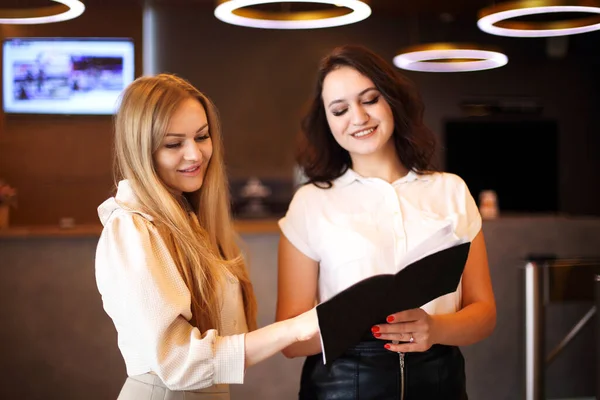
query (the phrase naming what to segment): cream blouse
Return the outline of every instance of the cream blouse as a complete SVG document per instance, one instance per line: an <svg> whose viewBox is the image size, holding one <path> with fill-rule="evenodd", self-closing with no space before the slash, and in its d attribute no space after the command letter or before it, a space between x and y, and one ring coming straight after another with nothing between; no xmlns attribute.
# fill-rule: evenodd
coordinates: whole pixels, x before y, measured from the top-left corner
<svg viewBox="0 0 600 400"><path fill-rule="evenodd" d="M154 371L170 390L197 390L217 384L243 383L245 360L244 334L247 330L240 285L234 277L230 276L222 287L221 298L221 312L222 320L219 328L201 332L189 323L192 317L190 293L179 273L166 245L152 221L152 217L136 210L136 197L127 181L120 181L116 196L107 200L99 206L98 213L104 228L97 246L95 264L97 285L102 297L104 309L113 321L118 334L118 345L124 359L129 377Z"/></svg>

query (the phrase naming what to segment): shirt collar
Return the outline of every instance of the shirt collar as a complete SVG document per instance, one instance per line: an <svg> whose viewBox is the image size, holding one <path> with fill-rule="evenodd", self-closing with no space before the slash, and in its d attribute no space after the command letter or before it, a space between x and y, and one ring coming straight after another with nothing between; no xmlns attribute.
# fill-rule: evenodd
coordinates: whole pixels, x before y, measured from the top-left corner
<svg viewBox="0 0 600 400"><path fill-rule="evenodd" d="M128 180L121 180L118 184L117 192L115 196L116 201L120 207L129 211L135 212L141 215L152 222L153 218L149 215L140 211L139 201L138 198L134 192L132 186Z"/></svg>
<svg viewBox="0 0 600 400"><path fill-rule="evenodd" d="M372 182L374 178L364 177L359 174L349 167L346 172L341 176L335 180L334 179L334 184L338 186L346 186L356 181L365 183L366 182ZM414 171L415 170L410 170L406 175L398 179L391 184L394 185L416 181L425 181L429 180L428 175L424 174L420 174Z"/></svg>

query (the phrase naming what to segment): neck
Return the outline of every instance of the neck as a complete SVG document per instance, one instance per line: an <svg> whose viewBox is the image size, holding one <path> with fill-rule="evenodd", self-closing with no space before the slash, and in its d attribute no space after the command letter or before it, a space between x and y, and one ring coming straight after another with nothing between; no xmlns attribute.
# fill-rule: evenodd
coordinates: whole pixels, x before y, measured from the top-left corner
<svg viewBox="0 0 600 400"><path fill-rule="evenodd" d="M398 156L393 145L387 146L379 152L367 155L351 155L352 161L352 169L360 175L364 177L374 177L379 178L389 183L391 183L403 177L408 173L408 169L403 165Z"/></svg>

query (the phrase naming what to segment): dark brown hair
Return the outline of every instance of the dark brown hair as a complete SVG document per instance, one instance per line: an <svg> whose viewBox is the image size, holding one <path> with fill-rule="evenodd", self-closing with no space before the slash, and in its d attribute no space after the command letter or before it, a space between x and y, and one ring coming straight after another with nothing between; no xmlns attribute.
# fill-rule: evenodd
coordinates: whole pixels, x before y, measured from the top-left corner
<svg viewBox="0 0 600 400"><path fill-rule="evenodd" d="M297 161L310 182L331 187L331 181L342 175L351 165L350 154L335 141L327 121L322 96L323 83L326 76L332 71L344 66L351 67L370 79L391 107L394 123L393 139L399 159L406 168L421 173L433 172L432 160L436 147L435 135L423 124L424 107L415 85L382 58L365 47L353 45L346 45L336 48L321 60L314 94L307 113L301 123L300 147L297 156Z"/></svg>

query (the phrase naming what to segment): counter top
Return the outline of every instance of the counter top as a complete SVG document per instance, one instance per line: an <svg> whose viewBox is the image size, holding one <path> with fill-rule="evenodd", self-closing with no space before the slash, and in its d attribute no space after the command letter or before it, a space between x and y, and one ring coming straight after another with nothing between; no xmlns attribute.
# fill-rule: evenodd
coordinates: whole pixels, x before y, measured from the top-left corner
<svg viewBox="0 0 600 400"><path fill-rule="evenodd" d="M99 237L103 227L99 224L92 224L86 225L82 224L69 228L62 228L57 225L48 225L12 226L7 229L0 229L0 239L7 238L78 237ZM482 225L492 227L502 227L513 228L516 226L524 226L530 224L559 224L570 223L581 224L596 224L600 223L600 217L596 216L541 215L507 214L493 220L484 220ZM238 219L234 220L234 226L239 234L279 234L279 228L277 224L278 218L269 218L267 219Z"/></svg>
<svg viewBox="0 0 600 400"><path fill-rule="evenodd" d="M99 237L102 231L102 225L98 224L91 224L87 225L77 225L67 228L63 228L57 225L12 226L6 229L0 230L0 239L5 238L22 238L63 237ZM279 230L276 219L242 219L234 221L234 225L238 234L278 233Z"/></svg>

